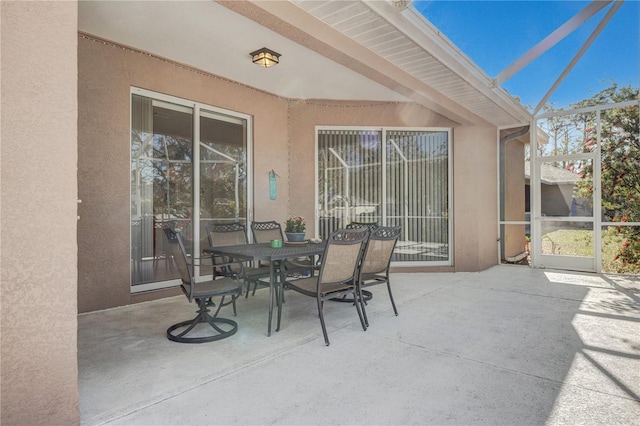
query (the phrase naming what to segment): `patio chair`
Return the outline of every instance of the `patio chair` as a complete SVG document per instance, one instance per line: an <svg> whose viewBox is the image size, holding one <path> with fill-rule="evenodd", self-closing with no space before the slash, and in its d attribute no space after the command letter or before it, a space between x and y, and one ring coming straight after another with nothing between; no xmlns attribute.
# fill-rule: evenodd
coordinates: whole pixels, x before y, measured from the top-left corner
<svg viewBox="0 0 640 426"><path fill-rule="evenodd" d="M370 232L376 229L379 225L375 222L359 222L353 221L346 225L346 229L360 229L365 228L369 230ZM340 298L333 298L332 301L339 302L354 303L354 299L348 297L345 295ZM368 301L372 298L372 294L368 291L364 290L366 291L362 291L360 295L362 299L361 300L366 303Z"/></svg>
<svg viewBox="0 0 640 426"><path fill-rule="evenodd" d="M259 243L267 243L275 239L279 240L283 240L284 238L281 226L278 222L274 221L264 221L260 222L256 221L251 222L251 228L254 242Z"/></svg>
<svg viewBox="0 0 640 426"><path fill-rule="evenodd" d="M346 225L346 229L352 229L367 228L370 230L372 230L378 227L378 224L375 222L361 222L353 221Z"/></svg>
<svg viewBox="0 0 640 426"><path fill-rule="evenodd" d="M392 294L389 275L390 264L392 255L401 232L401 226L391 227L380 226L372 230L365 250L360 270L358 284L359 300L362 306L362 310L366 325L369 326L365 305L370 298L365 299L364 294L364 288L379 284L386 283L391 303L396 317L398 313Z"/></svg>
<svg viewBox="0 0 640 426"><path fill-rule="evenodd" d="M333 232L328 238L318 275L291 281L285 283L288 288L299 293L316 299L322 329L326 346L330 344L326 328L323 312L324 301L334 298L339 298L349 293L356 302L355 305L363 330L367 330L360 304L357 300L357 283L360 263L369 232L366 228L354 230L343 229Z"/></svg>
<svg viewBox="0 0 640 426"><path fill-rule="evenodd" d="M252 231L253 239L254 243L268 243L272 240L279 240L283 241L284 239L281 226L277 221L253 221L250 226ZM267 281L261 280L256 280L254 284L252 295L255 295L258 284L265 286L269 285ZM273 265L279 272L280 262ZM269 267L261 262L258 264L262 267ZM246 297L248 297L249 289L247 289Z"/></svg>
<svg viewBox="0 0 640 426"><path fill-rule="evenodd" d="M210 247L217 247L231 245L243 245L248 243L247 240L246 227L237 221L232 223L215 223L207 225L207 234ZM250 283L258 284L260 278L268 277L270 274L270 270L268 266L257 265L259 267L251 267L244 264L244 281L246 285L246 297L248 296ZM219 256L212 256L214 270L214 274L224 276L235 271L219 267L218 262L227 263L233 262L233 259L224 258L218 259Z"/></svg>
<svg viewBox="0 0 640 426"><path fill-rule="evenodd" d="M283 232L280 223L273 221L265 221L261 222L253 221L251 227L255 243L266 243L275 239L284 240ZM312 271L314 268L314 264L311 258L307 260L296 260L295 267L293 263L284 262L285 267L281 269L282 263L279 263L275 266L280 270L281 280L284 282L286 275L290 275L296 273L302 273L305 271ZM256 285L254 285L253 295L255 293Z"/></svg>
<svg viewBox="0 0 640 426"><path fill-rule="evenodd" d="M167 339L181 343L202 343L220 340L231 336L236 333L238 326L236 322L230 319L217 317L221 307L233 304L234 317L236 313L236 297L241 295L242 287L237 275L201 282L195 282L193 274L193 266L200 260L194 258L190 260L181 237L179 233L167 227L164 231L167 242L167 252L170 260L174 262L182 280L181 289L191 304L194 300L198 305L197 316L193 319L174 324L167 329ZM213 315L209 315L210 309L215 305L211 298L222 297ZM235 266L242 273L243 265L239 263ZM197 325L206 324L205 330ZM225 302L227 296L231 297L231 301ZM225 267L232 266L226 263Z"/></svg>

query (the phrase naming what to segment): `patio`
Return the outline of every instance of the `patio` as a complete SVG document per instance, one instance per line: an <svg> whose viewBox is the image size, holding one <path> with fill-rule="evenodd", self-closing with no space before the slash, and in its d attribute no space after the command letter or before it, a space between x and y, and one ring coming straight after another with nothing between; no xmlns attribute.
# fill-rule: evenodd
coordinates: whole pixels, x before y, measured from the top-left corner
<svg viewBox="0 0 640 426"><path fill-rule="evenodd" d="M367 309L371 326L363 333L353 306L337 303L324 307L332 346L325 347L313 300L288 291L281 332L266 336L267 289L258 290L256 296L238 301L238 334L223 341L200 345L176 344L165 339L166 328L178 320L190 318L195 308L181 296L85 314L78 316L78 354L81 424L188 425L201 424L557 424L636 424L640 414L640 280L636 278L530 269L516 266L497 266L479 273L393 274L394 295L401 315L394 317L384 286L373 287L374 298ZM222 316L232 315L229 307Z"/></svg>

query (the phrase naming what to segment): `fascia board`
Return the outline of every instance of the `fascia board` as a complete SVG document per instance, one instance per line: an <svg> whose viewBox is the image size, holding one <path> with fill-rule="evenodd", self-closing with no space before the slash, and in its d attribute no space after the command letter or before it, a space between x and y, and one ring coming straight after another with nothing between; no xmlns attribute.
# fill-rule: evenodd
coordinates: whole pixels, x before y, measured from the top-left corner
<svg viewBox="0 0 640 426"><path fill-rule="evenodd" d="M386 20L398 30L439 60L444 65L474 87L483 95L490 99L518 122L531 121L531 115L520 103L516 101L502 88L494 86L493 80L487 75L469 58L465 55L432 24L412 6L400 11L387 2L365 2L368 6Z"/></svg>

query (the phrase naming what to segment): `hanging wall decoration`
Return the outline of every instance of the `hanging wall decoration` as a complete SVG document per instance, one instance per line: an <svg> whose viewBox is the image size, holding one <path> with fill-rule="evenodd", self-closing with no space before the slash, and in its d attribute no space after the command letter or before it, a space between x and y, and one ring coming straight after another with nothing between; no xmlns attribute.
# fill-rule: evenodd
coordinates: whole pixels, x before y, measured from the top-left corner
<svg viewBox="0 0 640 426"><path fill-rule="evenodd" d="M269 174L269 198L272 200L276 200L277 196L277 175L274 170L271 170Z"/></svg>

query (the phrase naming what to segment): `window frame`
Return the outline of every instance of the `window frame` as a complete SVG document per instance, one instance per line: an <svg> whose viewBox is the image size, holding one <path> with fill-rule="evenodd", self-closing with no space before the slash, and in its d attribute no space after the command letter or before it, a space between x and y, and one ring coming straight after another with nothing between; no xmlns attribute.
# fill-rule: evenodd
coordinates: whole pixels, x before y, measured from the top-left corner
<svg viewBox="0 0 640 426"><path fill-rule="evenodd" d="M193 175L193 188L200 188L200 123L201 111L232 117L246 121L246 163L247 173L246 206L247 222L250 223L253 219L253 139L253 116L204 103L133 86L130 86L129 99L129 134L131 135L132 124L133 95L143 96L155 100L193 109L193 157L192 161ZM130 290L131 294L174 287L181 284L180 280L176 279L133 285L131 269L134 261L130 260ZM200 235L200 196L193 196L193 235ZM194 276L197 281L212 279L212 275L200 275L200 268L196 265L194 269ZM192 247L193 253L202 253L199 238L194 238ZM131 172L131 136L129 136L129 175ZM130 229L129 249L131 258L132 234ZM129 203L131 203L132 196L130 184Z"/></svg>
<svg viewBox="0 0 640 426"><path fill-rule="evenodd" d="M448 209L447 213L448 251L448 260L444 261L392 261L391 265L395 267L425 267L454 266L455 239L454 230L454 194L453 179L454 175L453 162L453 128L449 127L406 127L384 126L343 126L317 125L314 131L315 140L314 151L314 217L316 233L318 233L320 228L319 220L320 216L319 195L319 172L318 163L319 131L344 131L381 132L381 141L386 144L388 131L425 132L446 132L448 144L447 149L447 165L448 171L447 182L448 190L447 197ZM386 150L384 148L382 158L382 200L386 192L386 172L387 165ZM382 221L386 220L386 209L382 209L381 213Z"/></svg>

